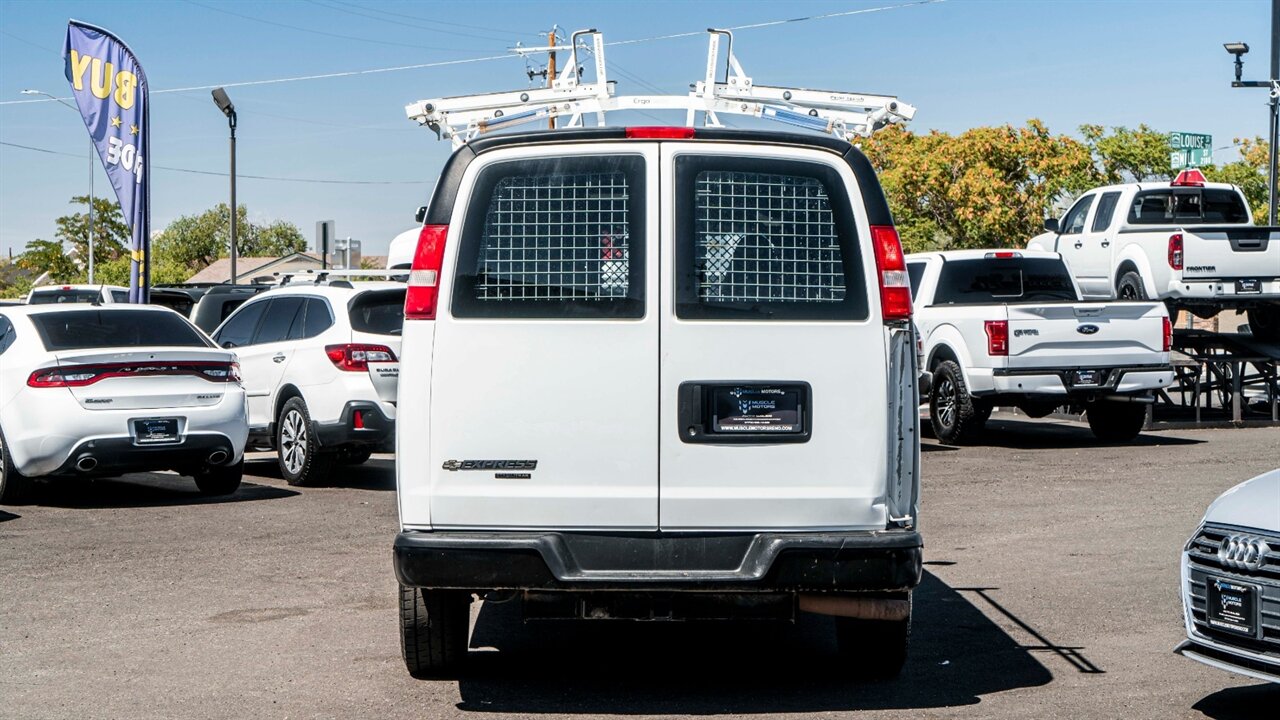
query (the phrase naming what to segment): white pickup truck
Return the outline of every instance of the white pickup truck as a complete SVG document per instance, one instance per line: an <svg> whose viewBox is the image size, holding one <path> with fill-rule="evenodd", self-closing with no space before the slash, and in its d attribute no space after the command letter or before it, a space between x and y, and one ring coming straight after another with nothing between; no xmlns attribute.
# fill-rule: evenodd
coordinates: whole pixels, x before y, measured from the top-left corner
<svg viewBox="0 0 1280 720"><path fill-rule="evenodd" d="M934 377L928 400L934 434L945 443L963 443L980 430L996 404L1016 406L1032 417L1043 417L1064 404L1084 409L1095 436L1106 442L1127 442L1140 434L1153 390L1169 386L1174 378L1170 363L1171 325L1163 304L1154 302L1083 303L1060 254L1029 251L968 250L908 255L907 264L914 300L916 325L923 341L923 356Z"/></svg>
<svg viewBox="0 0 1280 720"><path fill-rule="evenodd" d="M1248 206L1240 190L1232 185L1206 182L1199 170L1187 170L1171 182L1126 184L1096 188L1079 198L1063 218L1045 220L1046 233L1033 237L1027 249L1057 252L1063 256L1086 299L1164 300L1172 313L1183 308L1205 319L1227 309L1247 311L1252 335L1261 340L1280 343L1280 227L1253 226Z"/></svg>

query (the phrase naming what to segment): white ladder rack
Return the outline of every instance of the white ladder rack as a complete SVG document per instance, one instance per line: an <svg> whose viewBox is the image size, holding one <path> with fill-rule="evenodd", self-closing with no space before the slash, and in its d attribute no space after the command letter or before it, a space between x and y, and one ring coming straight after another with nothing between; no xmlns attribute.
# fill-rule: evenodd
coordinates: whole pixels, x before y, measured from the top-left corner
<svg viewBox="0 0 1280 720"><path fill-rule="evenodd" d="M487 132L553 118L567 118L559 128L583 128L585 115L595 114L597 126L606 126L606 113L619 110L685 110L685 126L695 127L700 113L703 127L723 127L719 114L736 114L762 118L828 134L839 138L864 137L889 124L909 122L917 108L890 96L758 85L744 71L732 50L732 32L710 28L705 78L696 82L687 95L650 95L618 96L607 75L603 34L595 29L573 32L569 46L549 48L517 48L517 53L569 51L569 60L548 87L421 100L406 106L406 116L460 146ZM591 82L582 82L578 68L578 52L588 51L594 58L594 76ZM727 64L723 83L717 79L721 37L728 39Z"/></svg>

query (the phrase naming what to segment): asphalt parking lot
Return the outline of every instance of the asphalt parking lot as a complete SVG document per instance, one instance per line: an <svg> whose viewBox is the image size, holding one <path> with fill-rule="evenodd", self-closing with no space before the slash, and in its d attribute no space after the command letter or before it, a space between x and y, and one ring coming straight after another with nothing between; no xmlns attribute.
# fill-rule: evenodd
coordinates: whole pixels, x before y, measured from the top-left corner
<svg viewBox="0 0 1280 720"><path fill-rule="evenodd" d="M523 627L513 605L475 605L470 672L456 681L416 681L406 674L400 658L390 547L396 524L393 470L389 456L339 475L329 487L294 489L283 483L268 455L250 463L245 485L229 500L207 501L183 477L152 475L45 488L31 505L0 508L0 715L13 718L180 717L382 717L668 715L799 716L935 717L1260 718L1280 706L1280 689L1201 666L1169 652L1183 635L1176 580L1178 552L1209 501L1235 483L1280 464L1280 430L1273 428L1163 432L1145 435L1133 446L1096 447L1084 426L996 419L984 445L953 450L927 440L924 454L926 577L916 596L912 653L902 677L892 683L859 686L839 674L824 619L810 618L796 626L543 624Z"/></svg>

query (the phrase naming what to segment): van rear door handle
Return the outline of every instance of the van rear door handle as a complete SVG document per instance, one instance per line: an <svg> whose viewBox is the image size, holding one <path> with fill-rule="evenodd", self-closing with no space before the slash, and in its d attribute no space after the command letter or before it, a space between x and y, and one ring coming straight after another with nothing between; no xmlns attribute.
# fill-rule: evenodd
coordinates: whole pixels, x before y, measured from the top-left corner
<svg viewBox="0 0 1280 720"><path fill-rule="evenodd" d="M271 359L276 363L280 363L284 361L286 357L283 353L279 353Z"/></svg>

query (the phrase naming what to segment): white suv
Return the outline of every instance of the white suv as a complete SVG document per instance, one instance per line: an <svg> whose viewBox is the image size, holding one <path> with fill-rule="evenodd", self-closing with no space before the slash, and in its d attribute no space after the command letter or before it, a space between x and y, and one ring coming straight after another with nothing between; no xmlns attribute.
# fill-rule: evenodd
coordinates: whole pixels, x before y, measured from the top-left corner
<svg viewBox="0 0 1280 720"><path fill-rule="evenodd" d="M891 216L871 165L854 146L832 138L771 132L677 128L596 128L479 138L453 153L434 192L410 272L404 333L397 462L401 530L395 542L404 660L414 676L443 672L465 657L471 596L495 591L520 599L527 617L667 619L792 618L799 610L835 616L840 649L855 676L894 676L905 659L912 589L920 582L922 539L916 528L919 448L916 352L905 263Z"/></svg>
<svg viewBox="0 0 1280 720"><path fill-rule="evenodd" d="M405 288L404 283L339 281L328 284L292 284L260 293L239 307L211 336L219 346L236 350L248 399L250 435L247 447L277 450L281 474L290 485L321 483L336 462L359 464L393 440L396 416L396 391Z"/></svg>

